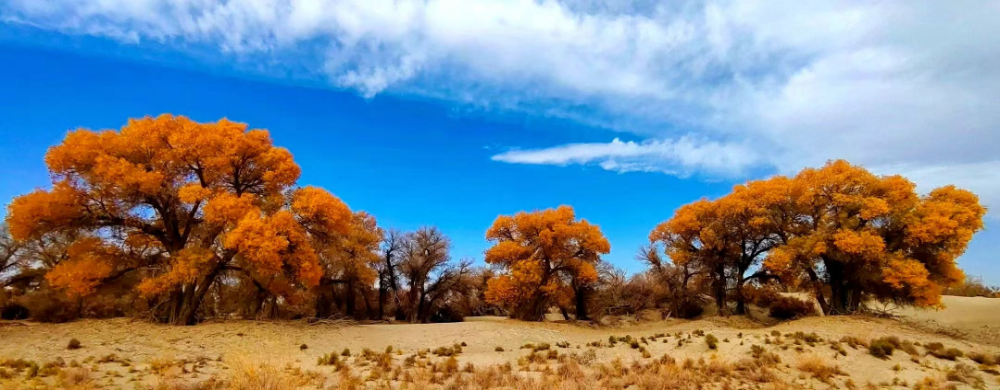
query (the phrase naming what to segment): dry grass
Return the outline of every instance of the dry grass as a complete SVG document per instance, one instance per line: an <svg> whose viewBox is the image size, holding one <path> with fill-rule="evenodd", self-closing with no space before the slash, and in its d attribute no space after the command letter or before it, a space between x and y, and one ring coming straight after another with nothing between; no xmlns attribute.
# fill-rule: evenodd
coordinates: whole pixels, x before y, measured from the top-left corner
<svg viewBox="0 0 1000 390"><path fill-rule="evenodd" d="M829 383L832 378L839 375L846 375L836 364L831 364L819 357L814 355L810 355L801 358L798 363L797 368L801 371L811 374L813 378L817 379L825 383Z"/></svg>
<svg viewBox="0 0 1000 390"><path fill-rule="evenodd" d="M75 329L73 334L88 342L84 349L68 352L63 338L42 353L19 354L17 350L0 346L0 356L17 359L0 359L0 389L91 389L194 390L259 389L540 389L551 390L620 388L637 389L695 389L760 388L764 389L835 388L863 389L869 382L879 386L942 388L949 385L976 386L978 377L993 387L995 380L986 366L997 353L996 347L969 342L969 358L983 365L959 368L931 357L898 357L887 363L854 349L869 348L868 338L902 352L919 346L904 340L929 338L920 348L946 355L948 349L934 340L954 343L941 337L902 331L880 322L855 321L850 318L812 318L764 329L757 325L739 327L708 321L667 322L626 328L631 335L609 335L607 329L551 324L527 324L516 322L409 326L391 325L339 328L334 332L315 327L290 329L288 325L261 323L253 327L225 328L221 337L215 324L183 328L157 327L159 339L135 340L133 333L115 339ZM412 342L394 333L418 332ZM170 348L147 348L157 342ZM924 374L932 378L927 384L919 380ZM23 333L13 340L36 337ZM230 358L234 356L247 358L245 363ZM225 340L238 331L244 335ZM716 349L706 347L714 338ZM311 347L302 350L303 340Z"/></svg>

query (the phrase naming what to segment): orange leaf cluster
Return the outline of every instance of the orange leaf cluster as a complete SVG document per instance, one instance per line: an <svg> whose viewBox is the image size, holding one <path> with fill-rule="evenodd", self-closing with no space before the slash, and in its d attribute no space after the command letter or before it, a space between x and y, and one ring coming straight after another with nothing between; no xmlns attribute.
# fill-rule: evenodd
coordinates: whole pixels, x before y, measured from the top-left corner
<svg viewBox="0 0 1000 390"><path fill-rule="evenodd" d="M732 193L716 200L701 200L681 207L672 218L656 227L650 235L650 241L664 244L671 259L679 265L694 264L716 272L717 279L723 280L736 274L742 283L743 272L762 258L765 269L794 284L809 283L819 287L826 284L832 292L831 305L836 310L852 310L860 304L862 297L903 301L920 306L937 306L941 290L965 278L956 265L956 258L963 253L974 233L982 229L985 210L974 194L950 186L936 189L926 196L918 196L913 183L900 176L879 176L841 160L831 162L818 169L806 169L791 178L781 176L736 186Z"/></svg>
<svg viewBox="0 0 1000 390"><path fill-rule="evenodd" d="M315 286L323 272L316 249L348 233L352 213L344 203L323 189L308 187L289 192L301 173L288 150L274 146L267 131L224 119L208 123L195 122L183 116L163 115L131 120L119 130L92 131L85 129L70 131L62 143L49 149L45 160L54 180L52 190L38 190L15 199L10 205L7 220L12 236L21 241L67 232L79 232L85 239L72 245L72 255L49 272L50 283L81 295L91 293L105 278L117 272L143 269L139 291L149 295L184 289L207 289L224 270L238 270L281 293L288 293L291 285Z"/></svg>
<svg viewBox="0 0 1000 390"><path fill-rule="evenodd" d="M486 251L486 262L500 267L508 271L489 281L486 297L490 302L521 305L540 300L567 300L571 295L569 286L591 283L597 281L597 272L595 266L599 260L599 256L610 252L610 244L598 227L584 220L577 220L573 209L567 205L558 208L532 212L520 212L512 216L499 216L487 232L486 237L495 244Z"/></svg>

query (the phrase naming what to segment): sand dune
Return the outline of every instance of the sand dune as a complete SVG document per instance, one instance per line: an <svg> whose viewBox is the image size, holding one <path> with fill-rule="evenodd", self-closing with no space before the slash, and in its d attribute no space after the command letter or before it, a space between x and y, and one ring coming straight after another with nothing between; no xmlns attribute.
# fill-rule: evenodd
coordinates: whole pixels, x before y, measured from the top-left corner
<svg viewBox="0 0 1000 390"><path fill-rule="evenodd" d="M527 323L495 317L478 317L463 323L439 324L310 325L300 322L229 321L185 327L159 325L125 319L87 320L64 324L8 323L0 328L0 358L20 358L44 362L58 358L83 362L111 354L129 358L138 374L113 366L98 368L118 371L108 379L109 386L123 386L160 359L210 362L181 376L190 381L203 380L229 368L226 362L247 358L276 365L316 369L316 359L324 354L349 349L356 354L366 348L381 352L388 346L403 352L398 359L421 350L467 343L458 359L461 364L472 363L479 367L516 361L530 352L519 348L525 344L568 342L567 353L595 350L598 362L643 360L639 352L626 346L590 348L587 343L606 340L611 336L649 337L660 333L671 334L682 333L683 338L701 331L715 336L721 341L718 350L710 350L697 335L694 342L679 347L675 338L642 345L654 356L669 355L679 360L719 358L730 361L747 358L751 345L763 345L772 333L814 332L825 340L839 340L846 335L867 340L888 336L923 343L937 342L966 351L997 355L1000 350L991 340L957 339L946 334L935 334L899 321L864 317L813 317L766 327L744 318L710 318L696 321L666 320L615 328L553 323ZM957 363L926 357L913 359L902 352L886 360L875 359L864 350L849 350L847 356L840 356L824 343L813 346L787 342L781 348L770 346L785 362L790 380L798 381L792 368L796 362L809 357L818 356L835 363L856 383L879 383L889 376L913 384L929 375L937 375ZM906 313L911 318L959 327L996 329L987 312L994 302L948 298L949 307L946 311ZM78 338L84 347L77 350L66 350L70 338ZM155 376L143 376L135 381L151 386L158 380ZM960 319L956 313L967 313L970 318ZM1000 386L994 377L989 386Z"/></svg>

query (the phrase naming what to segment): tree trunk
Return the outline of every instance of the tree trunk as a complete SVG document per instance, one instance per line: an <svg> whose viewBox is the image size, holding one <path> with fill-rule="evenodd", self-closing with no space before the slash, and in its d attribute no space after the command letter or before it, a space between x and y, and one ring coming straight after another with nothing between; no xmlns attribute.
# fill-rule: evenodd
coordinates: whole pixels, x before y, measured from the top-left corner
<svg viewBox="0 0 1000 390"><path fill-rule="evenodd" d="M724 263L716 266L714 272L715 276L712 285L718 312L718 314L723 316L728 314L728 309L726 306L726 284Z"/></svg>
<svg viewBox="0 0 1000 390"><path fill-rule="evenodd" d="M384 316L385 311L384 310L385 301L387 298L387 293L388 287L384 284L386 283L386 279L385 275L382 275L379 280L378 303L377 319L382 320Z"/></svg>
<svg viewBox="0 0 1000 390"><path fill-rule="evenodd" d="M742 275L739 275L736 287L736 300L737 304L735 314L740 315L746 315L747 311L745 302L745 298L742 289L745 281Z"/></svg>
<svg viewBox="0 0 1000 390"><path fill-rule="evenodd" d="M845 282L844 267L840 262L834 261L824 258L824 263L829 278L829 282L831 289L831 314L839 315L848 314L848 290Z"/></svg>
<svg viewBox="0 0 1000 390"><path fill-rule="evenodd" d="M542 321L548 308L548 300L540 293L536 292L530 300L522 304L517 307L512 314L512 318L528 321Z"/></svg>
<svg viewBox="0 0 1000 390"><path fill-rule="evenodd" d="M190 286L191 288L186 290L183 295L184 299L182 303L179 315L174 321L173 325L194 325L196 321L196 317L200 304L217 276L219 272L220 268L216 267L197 284Z"/></svg>
<svg viewBox="0 0 1000 390"><path fill-rule="evenodd" d="M807 268L807 273L813 285L816 298L822 310L824 315L829 315L831 310L830 306L824 296L822 287L822 283L818 277L818 276L811 266Z"/></svg>
<svg viewBox="0 0 1000 390"><path fill-rule="evenodd" d="M365 311L365 318L373 319L375 313L374 313L369 297L367 288L361 288L361 295L364 303Z"/></svg>
<svg viewBox="0 0 1000 390"><path fill-rule="evenodd" d="M353 287L353 283L349 283L345 285L345 315L352 318L355 318L356 298L356 293Z"/></svg>
<svg viewBox="0 0 1000 390"><path fill-rule="evenodd" d="M576 319L582 321L589 320L588 312L586 304L587 300L586 299L587 288L582 287L577 289L575 296L576 302Z"/></svg>

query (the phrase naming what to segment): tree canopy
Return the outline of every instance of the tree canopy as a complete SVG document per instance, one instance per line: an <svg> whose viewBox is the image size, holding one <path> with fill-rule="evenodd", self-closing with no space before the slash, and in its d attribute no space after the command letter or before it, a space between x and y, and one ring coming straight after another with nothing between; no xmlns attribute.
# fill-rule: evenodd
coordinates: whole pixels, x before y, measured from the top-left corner
<svg viewBox="0 0 1000 390"><path fill-rule="evenodd" d="M11 235L18 240L28 240L71 231L85 233L67 249L67 258L49 272L48 282L76 294L87 295L102 281L132 272L141 273L142 281L138 288L144 295L162 297L164 301L159 317L171 323L192 323L201 299L223 270L239 270L276 294L288 294L292 288L307 288L317 284L322 274L314 239L348 233L352 214L345 204L327 191L314 187L293 188L300 171L288 150L274 146L267 132L223 119L212 123L199 123L181 116L164 115L131 120L119 130L94 131L83 129L70 132L62 143L50 149L45 160L53 179L52 189L35 191L15 199L9 207L8 221Z"/></svg>
<svg viewBox="0 0 1000 390"><path fill-rule="evenodd" d="M743 312L742 285L749 279L779 278L792 285L811 286L826 313L852 313L867 299L889 300L923 307L940 305L941 290L964 280L964 275L955 262L965 250L974 233L982 229L985 210L973 193L950 186L938 188L923 197L917 194L913 183L900 176L878 176L839 159L817 169L805 169L793 178L780 176L736 186L732 193L715 200L703 199L679 208L673 217L657 226L650 235L650 242L664 244L668 256L678 265L692 265L711 278L714 297L721 310L726 311L727 288L733 286L738 302L737 310Z"/></svg>
<svg viewBox="0 0 1000 390"><path fill-rule="evenodd" d="M503 269L503 273L491 280L486 295L489 301L514 305L514 317L530 320L539 320L553 302L565 303L575 296L574 285L596 281L598 275L595 267L600 255L610 253L610 244L598 227L584 220L577 220L573 209L568 206L561 206L556 209L517 213L513 216L499 216L487 232L486 238L494 244L485 253L487 263Z"/></svg>

